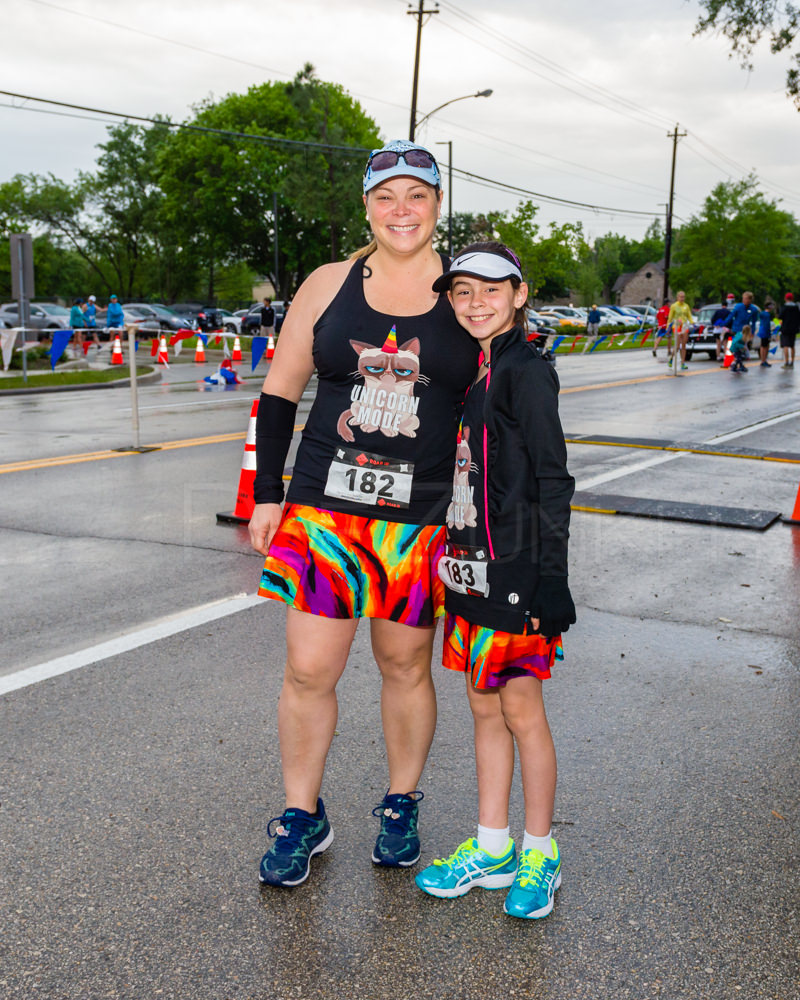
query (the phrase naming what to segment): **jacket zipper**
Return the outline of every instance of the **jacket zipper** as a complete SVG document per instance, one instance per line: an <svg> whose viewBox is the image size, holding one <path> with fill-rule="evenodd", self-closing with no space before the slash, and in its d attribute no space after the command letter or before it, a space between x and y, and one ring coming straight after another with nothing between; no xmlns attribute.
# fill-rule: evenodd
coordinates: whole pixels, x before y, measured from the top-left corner
<svg viewBox="0 0 800 1000"><path fill-rule="evenodd" d="M490 559L494 560L494 553L489 524L488 495L488 455L487 432L484 413L483 424L483 451L484 473L484 508L485 524L487 536ZM491 375L491 366L487 364L487 376L484 405L485 408L488 397Z"/></svg>

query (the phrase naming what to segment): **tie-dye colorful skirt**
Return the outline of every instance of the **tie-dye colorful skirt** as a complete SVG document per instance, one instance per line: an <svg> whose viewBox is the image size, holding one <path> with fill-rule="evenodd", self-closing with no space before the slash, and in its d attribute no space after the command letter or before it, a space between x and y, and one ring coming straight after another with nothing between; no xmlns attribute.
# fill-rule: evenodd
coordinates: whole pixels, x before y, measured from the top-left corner
<svg viewBox="0 0 800 1000"><path fill-rule="evenodd" d="M404 524L322 510L310 506L287 504L278 530L272 541L262 574L259 592L261 596L282 601L302 611L323 617L342 619L365 617L391 620L412 626L430 627L444 611L444 587L437 575L436 567L444 547L444 526Z"/></svg>
<svg viewBox="0 0 800 1000"><path fill-rule="evenodd" d="M443 665L449 669L470 674L471 683L476 690L491 690L504 686L511 678L531 675L543 680L551 677L551 668L556 660L563 660L562 637L547 638L539 634L512 634L472 624L459 616L447 613L445 617L443 654Z"/></svg>

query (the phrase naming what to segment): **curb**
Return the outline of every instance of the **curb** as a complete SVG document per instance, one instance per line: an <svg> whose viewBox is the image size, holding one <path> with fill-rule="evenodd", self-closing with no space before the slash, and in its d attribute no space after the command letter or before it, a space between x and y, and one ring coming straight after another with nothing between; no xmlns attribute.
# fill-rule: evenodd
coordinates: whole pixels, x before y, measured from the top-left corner
<svg viewBox="0 0 800 1000"><path fill-rule="evenodd" d="M89 383L81 383L73 385L29 387L10 389L3 389L0 382L0 397L7 396L66 392L86 390L98 390L130 386L130 378L104 382ZM147 385L161 380L161 371L155 371L137 377L137 385Z"/></svg>

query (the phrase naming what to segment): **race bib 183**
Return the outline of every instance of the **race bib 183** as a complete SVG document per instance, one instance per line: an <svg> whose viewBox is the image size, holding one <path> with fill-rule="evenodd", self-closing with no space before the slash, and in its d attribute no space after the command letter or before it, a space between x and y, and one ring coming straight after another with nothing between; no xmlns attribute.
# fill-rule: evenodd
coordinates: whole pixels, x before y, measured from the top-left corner
<svg viewBox="0 0 800 1000"><path fill-rule="evenodd" d="M395 508L407 508L410 504L413 479L414 463L400 462L383 456L337 446L334 458L330 465L324 495L370 506Z"/></svg>
<svg viewBox="0 0 800 1000"><path fill-rule="evenodd" d="M488 597L489 587L487 576L487 568L489 559L487 549L480 547L458 546L448 541L445 551L438 564L438 576L448 589L466 595Z"/></svg>

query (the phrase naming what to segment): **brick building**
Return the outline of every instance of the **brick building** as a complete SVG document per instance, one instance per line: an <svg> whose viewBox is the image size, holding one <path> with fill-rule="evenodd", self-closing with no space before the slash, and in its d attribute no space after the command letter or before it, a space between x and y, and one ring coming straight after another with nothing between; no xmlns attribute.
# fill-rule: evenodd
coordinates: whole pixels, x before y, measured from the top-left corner
<svg viewBox="0 0 800 1000"><path fill-rule="evenodd" d="M619 276L612 289L612 300L616 305L655 303L660 303L663 295L664 269L664 260L657 262L649 262L637 271L624 273ZM671 301L674 297L670 288L668 296Z"/></svg>

